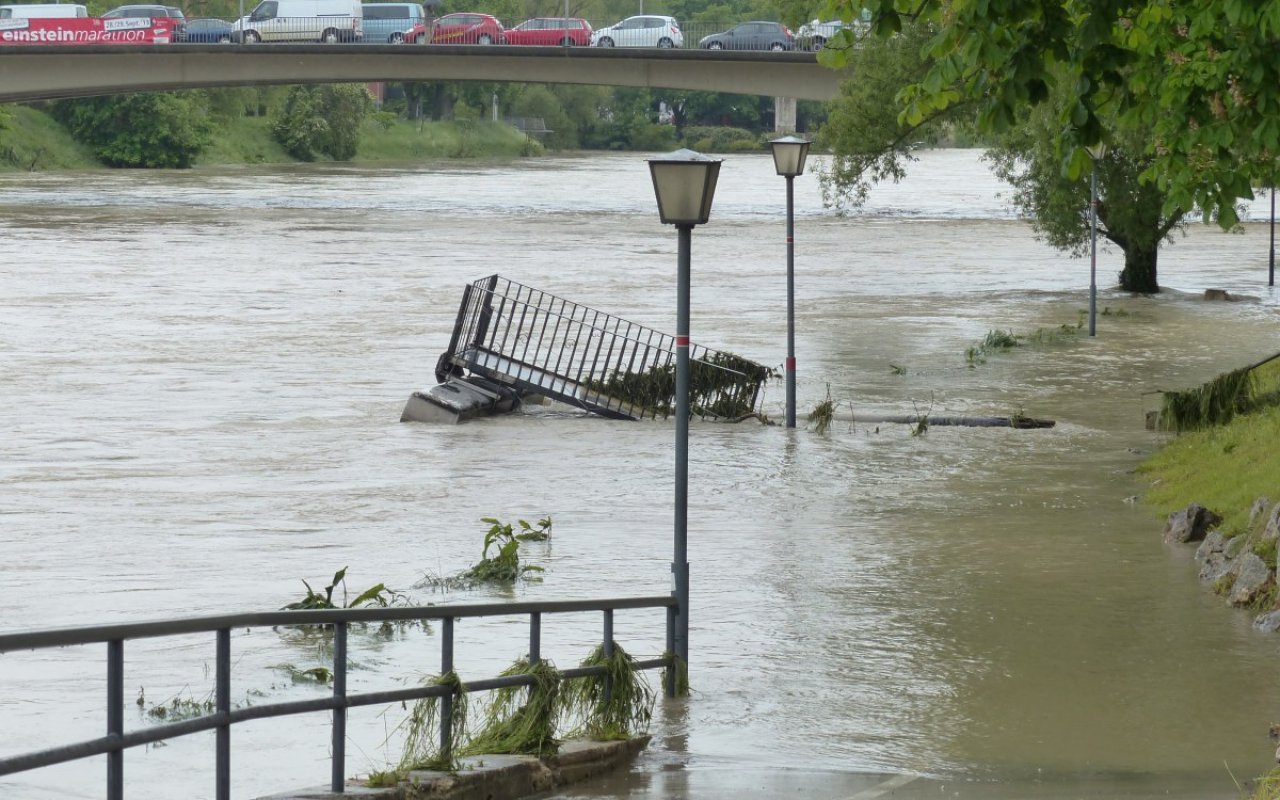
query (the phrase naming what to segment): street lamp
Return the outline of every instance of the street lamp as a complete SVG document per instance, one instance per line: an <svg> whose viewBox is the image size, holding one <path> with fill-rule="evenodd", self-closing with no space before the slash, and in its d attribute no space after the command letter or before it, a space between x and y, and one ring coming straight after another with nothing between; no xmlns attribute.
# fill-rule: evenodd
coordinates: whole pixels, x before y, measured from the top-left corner
<svg viewBox="0 0 1280 800"><path fill-rule="evenodd" d="M770 141L777 174L786 177L787 195L787 222L786 233L787 255L787 356L785 364L786 384L786 410L785 425L789 428L796 428L796 371L794 317L794 218L793 181L796 176L803 174L807 154L812 142L795 136L787 136Z"/></svg>
<svg viewBox="0 0 1280 800"><path fill-rule="evenodd" d="M708 221L720 168L722 161L685 149L648 160L661 222L675 225L678 232L678 276L676 344L676 447L674 517L673 593L676 603L671 649L679 663L688 664L689 569L687 556L689 381L690 253L692 228ZM667 695L674 696L677 664L668 673Z"/></svg>
<svg viewBox="0 0 1280 800"><path fill-rule="evenodd" d="M1097 234L1097 213L1098 199L1096 174L1097 162L1105 157L1107 150L1106 143L1100 142L1086 148L1092 159L1090 203L1091 253L1090 280L1089 311L1089 337L1096 336L1096 256Z"/></svg>

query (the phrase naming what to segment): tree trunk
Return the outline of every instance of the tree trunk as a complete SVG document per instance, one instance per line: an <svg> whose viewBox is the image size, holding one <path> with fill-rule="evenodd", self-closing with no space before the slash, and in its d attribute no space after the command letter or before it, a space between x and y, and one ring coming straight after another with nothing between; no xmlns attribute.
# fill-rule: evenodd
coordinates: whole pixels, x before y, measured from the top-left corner
<svg viewBox="0 0 1280 800"><path fill-rule="evenodd" d="M1126 291L1147 294L1158 293L1157 270L1158 242L1152 245L1140 244L1130 241L1124 249L1125 265L1119 277L1121 288Z"/></svg>

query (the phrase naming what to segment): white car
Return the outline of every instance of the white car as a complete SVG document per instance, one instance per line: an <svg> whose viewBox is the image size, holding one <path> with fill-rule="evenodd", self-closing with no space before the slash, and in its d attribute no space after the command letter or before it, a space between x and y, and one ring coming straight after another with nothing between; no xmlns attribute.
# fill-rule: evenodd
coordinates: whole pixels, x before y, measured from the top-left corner
<svg viewBox="0 0 1280 800"><path fill-rule="evenodd" d="M683 46L683 34L676 19L670 16L648 15L640 15L627 18L612 26L593 31L590 45L602 47L634 47L679 48Z"/></svg>
<svg viewBox="0 0 1280 800"><path fill-rule="evenodd" d="M796 33L797 47L807 50L820 50L830 38L847 26L839 20L834 20L825 22L815 19L799 28Z"/></svg>

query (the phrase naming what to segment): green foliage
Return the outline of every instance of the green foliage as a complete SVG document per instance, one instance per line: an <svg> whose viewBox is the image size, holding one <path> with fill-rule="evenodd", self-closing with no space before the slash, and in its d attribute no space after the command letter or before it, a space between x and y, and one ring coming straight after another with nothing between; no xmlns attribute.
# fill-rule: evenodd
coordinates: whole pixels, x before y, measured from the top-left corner
<svg viewBox="0 0 1280 800"><path fill-rule="evenodd" d="M1177 431L1188 431L1223 424L1230 421L1233 417L1248 410L1252 404L1253 389L1252 372L1250 368L1242 368L1218 376L1212 380L1193 389L1179 391L1173 390L1162 392L1162 405L1159 416L1161 427L1166 430Z"/></svg>
<svg viewBox="0 0 1280 800"><path fill-rule="evenodd" d="M961 104L911 124L901 122L895 100L902 88L922 79L928 68L928 62L919 55L931 33L926 26L909 25L900 36L885 39L869 39L856 49L849 45L846 53L850 69L857 77L842 83L840 96L829 104L829 115L818 136L818 145L832 152L831 161L819 173L825 203L840 209L857 208L864 204L873 185L886 181L898 182L905 176L907 165L915 159L910 152L919 146L939 141L948 125L966 117L967 109ZM829 43L819 56L827 60L839 45Z"/></svg>
<svg viewBox="0 0 1280 800"><path fill-rule="evenodd" d="M467 737L468 697L467 688L456 673L452 671L427 680L428 685L452 687L451 735L448 750L440 750L439 731L440 698L432 697L422 698L416 701L409 716L400 724L406 735L402 757L396 770L384 775L384 779L395 778L391 786L411 770L429 770L456 772L459 767L458 758L460 747Z"/></svg>
<svg viewBox="0 0 1280 800"><path fill-rule="evenodd" d="M459 752L463 755L502 754L554 755L558 750L559 742L555 735L557 720L560 714L561 675L551 662L542 659L532 664L522 658L502 672L501 676L529 675L534 679L531 685L496 689L491 692L485 705L483 726Z"/></svg>
<svg viewBox="0 0 1280 800"><path fill-rule="evenodd" d="M690 690L688 667L687 663L672 651L665 651L663 657L669 660L672 666L664 668L662 672L662 685L671 686L674 682L674 697L688 697Z"/></svg>
<svg viewBox="0 0 1280 800"><path fill-rule="evenodd" d="M1105 138L1106 119L1117 112L1123 129L1152 131L1144 154L1154 157L1143 178L1158 183L1164 194L1166 215L1198 207L1229 228L1237 222L1236 199L1251 197L1252 186L1274 182L1277 173L1275 154L1280 151L1280 63L1270 57L1280 20L1280 3L1237 0L1202 3L1141 0L1136 3L1100 2L952 2L948 0L823 0L820 15L852 19L864 6L872 13L874 33L889 38L913 24L931 25L936 32L925 47L930 67L895 98L904 125L915 125L964 103L973 106L980 129L999 134L1011 128L1023 108L1044 102L1059 88L1075 97L1057 111L1059 125L1066 133L1060 159L1069 176L1077 177L1089 168L1085 147ZM853 37L849 35L822 52L824 62L839 66L850 58Z"/></svg>
<svg viewBox="0 0 1280 800"><path fill-rule="evenodd" d="M1118 246L1125 254L1125 266L1119 277L1122 290L1149 293L1158 292L1157 263L1159 245L1180 227L1187 209L1176 207L1165 210L1167 197L1157 184L1140 178L1154 161L1145 151L1152 135L1151 129L1122 128L1114 115L1106 120L1107 152L1074 177L1063 170L1061 154L1065 143L1059 116L1066 105L1076 103L1076 93L1060 83L1047 101L1019 113L1014 126L999 136L987 155L996 175L1013 186L1012 204L1032 219L1033 230L1051 245L1079 257L1089 254L1092 238L1090 209L1092 175L1096 172L1099 199L1097 217L1098 236Z"/></svg>
<svg viewBox="0 0 1280 800"><path fill-rule="evenodd" d="M837 405L831 395L830 385L827 385L826 398L815 407L808 415L807 420L814 424L815 433L822 434L826 432L834 419L834 413Z"/></svg>
<svg viewBox="0 0 1280 800"><path fill-rule="evenodd" d="M562 700L565 715L582 718L581 733L595 740L616 740L629 738L648 731L656 698L655 693L635 666L635 660L614 641L612 656L605 657L603 645L598 645L587 658L581 662L581 667L605 667L606 675L594 675L567 681L562 691Z"/></svg>
<svg viewBox="0 0 1280 800"><path fill-rule="evenodd" d="M540 520L538 529L534 529L524 520L517 520L522 532L516 533L510 524L504 524L495 518L487 517L480 520L491 525L485 535L481 560L463 575L464 579L476 583L489 583L510 584L519 579L529 577L529 573L539 573L543 571L543 567L520 563L519 549L522 542L546 540L550 535L552 523L550 516ZM490 556L491 548L494 554Z"/></svg>
<svg viewBox="0 0 1280 800"><path fill-rule="evenodd" d="M1253 792L1248 796L1248 800L1280 800L1280 766L1272 770L1257 780Z"/></svg>
<svg viewBox="0 0 1280 800"><path fill-rule="evenodd" d="M7 128L0 132L0 171L13 170L31 171L57 169L84 169L101 166L89 148L75 140L67 129L40 108L27 105L0 107L8 117Z"/></svg>
<svg viewBox="0 0 1280 800"><path fill-rule="evenodd" d="M141 687L135 703L152 721L169 723L192 719L213 713L216 708L212 690L202 698L196 698L187 693L180 692L158 704L149 704L145 697L145 692Z"/></svg>
<svg viewBox="0 0 1280 800"><path fill-rule="evenodd" d="M308 668L301 668L291 663L279 663L271 668L289 675L293 683L306 683L324 685L332 683L334 677L333 672L330 668L323 666L315 666Z"/></svg>
<svg viewBox="0 0 1280 800"><path fill-rule="evenodd" d="M696 151L707 153L719 153L730 152L740 148L757 151L763 147L760 136L744 128L699 126L689 126L684 129L685 140L688 147Z"/></svg>
<svg viewBox="0 0 1280 800"><path fill-rule="evenodd" d="M273 125L273 135L289 154L302 161L314 161L321 157L342 161L354 159L358 149L362 122L372 109L372 101L363 85L336 84L316 86L296 86L291 90L279 115Z"/></svg>
<svg viewBox="0 0 1280 800"><path fill-rule="evenodd" d="M702 358L689 360L689 402L691 415L724 419L740 419L752 414L760 385L776 375L776 371L729 352L709 352ZM603 380L587 382L587 388L593 392L643 409L656 415L667 416L674 412L676 401L675 363L655 366L641 372L618 372Z"/></svg>
<svg viewBox="0 0 1280 800"><path fill-rule="evenodd" d="M53 114L71 133L76 140L86 145L103 164L115 167L189 168L210 140L211 126L201 93L159 92L58 101L53 107Z"/></svg>
<svg viewBox="0 0 1280 800"><path fill-rule="evenodd" d="M348 601L345 579L346 566L336 572L330 585L326 586L322 595L314 590L307 581L302 579L307 592L302 599L286 605L282 610L352 609L367 604L388 607L403 598L395 592L386 588L383 583L379 583L362 592L353 600ZM343 588L342 604L335 604L333 597L334 590L339 586Z"/></svg>
<svg viewBox="0 0 1280 800"><path fill-rule="evenodd" d="M1152 481L1144 500L1161 518L1185 506L1189 497L1220 512L1224 518L1220 527L1224 530L1246 530L1248 526L1248 509L1258 496L1275 495L1275 487L1280 484L1280 460L1274 458L1274 442L1280 441L1280 407L1268 407L1251 413L1237 415L1226 424L1186 433L1168 442L1140 466L1139 471Z"/></svg>

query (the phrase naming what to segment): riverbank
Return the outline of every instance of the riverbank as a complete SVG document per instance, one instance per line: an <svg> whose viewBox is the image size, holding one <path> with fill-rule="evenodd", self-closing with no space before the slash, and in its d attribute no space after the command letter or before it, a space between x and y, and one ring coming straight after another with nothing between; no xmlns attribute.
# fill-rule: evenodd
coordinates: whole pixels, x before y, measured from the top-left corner
<svg viewBox="0 0 1280 800"><path fill-rule="evenodd" d="M392 161L401 163L452 158L513 158L543 152L541 145L509 125L474 121L414 121L374 115L364 121L355 161ZM37 107L11 105L8 126L0 135L0 172L106 169L85 146L75 141L65 128ZM208 146L196 160L196 166L299 163L271 136L271 117L244 117L218 125Z"/></svg>
<svg viewBox="0 0 1280 800"><path fill-rule="evenodd" d="M1280 407L1272 407L1237 416L1228 423L1177 436L1144 462L1138 471L1151 479L1144 501L1163 516L1176 515L1191 503L1199 504L1220 518L1203 541L1181 546L1195 547L1201 580L1215 593L1225 597L1228 605L1246 609L1255 616L1255 628L1274 632L1277 602L1275 501L1280 501L1280 460L1274 457L1272 444L1280 438ZM1252 800L1277 800L1280 796L1280 767L1255 781ZM1248 588L1240 590L1249 560L1255 563ZM1274 374L1274 362L1263 369Z"/></svg>

